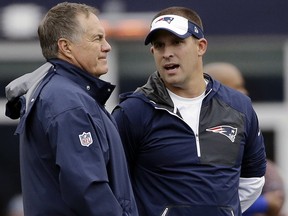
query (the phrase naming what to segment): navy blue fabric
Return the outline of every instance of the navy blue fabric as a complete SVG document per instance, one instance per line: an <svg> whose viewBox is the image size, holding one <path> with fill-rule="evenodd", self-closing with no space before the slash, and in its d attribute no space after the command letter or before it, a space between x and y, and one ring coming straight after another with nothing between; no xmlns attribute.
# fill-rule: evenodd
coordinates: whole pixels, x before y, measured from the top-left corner
<svg viewBox="0 0 288 216"><path fill-rule="evenodd" d="M94 77L67 62L55 59L50 61L54 66L45 77L33 96L28 110L21 118L17 131L20 135L20 157L23 195L25 215L33 216L40 215L46 216L57 215L75 216L100 215L120 215L138 215L132 189L130 184L124 152L115 122L103 107L115 86ZM93 141L90 146L83 146L79 134L90 133Z"/></svg>
<svg viewBox="0 0 288 216"><path fill-rule="evenodd" d="M146 85L138 89L133 93L126 93L121 96L121 102L112 113L116 120L124 146L128 161L132 183L140 215L159 216L168 208L167 215L232 216L241 216L241 211L238 190L239 178L260 177L265 176L266 158L263 138L259 130L257 117L253 109L249 98L238 92L226 87L206 76L209 81L204 99L202 104L199 122L199 142L201 156L197 154L196 140L197 138L192 130L183 120L179 112L174 112L173 104L157 73L153 73ZM234 143L222 134L210 132L205 130L217 126L226 126L229 125L237 129Z"/></svg>

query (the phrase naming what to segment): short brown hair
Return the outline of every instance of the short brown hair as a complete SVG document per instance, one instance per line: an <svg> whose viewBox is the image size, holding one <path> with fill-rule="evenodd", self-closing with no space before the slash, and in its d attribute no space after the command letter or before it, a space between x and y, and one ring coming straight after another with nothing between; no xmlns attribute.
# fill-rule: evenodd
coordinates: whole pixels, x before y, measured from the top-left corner
<svg viewBox="0 0 288 216"><path fill-rule="evenodd" d="M173 6L175 7L170 7L162 10L154 16L153 20L152 21L158 17L164 15L176 15L181 16L187 19L201 28L202 31L204 31L202 21L200 17L194 10L185 7L181 7Z"/></svg>

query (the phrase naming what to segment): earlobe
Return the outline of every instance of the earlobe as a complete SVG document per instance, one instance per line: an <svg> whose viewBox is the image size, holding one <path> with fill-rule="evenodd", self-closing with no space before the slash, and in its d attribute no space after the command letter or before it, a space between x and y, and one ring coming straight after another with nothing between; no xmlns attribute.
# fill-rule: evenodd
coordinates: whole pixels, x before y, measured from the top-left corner
<svg viewBox="0 0 288 216"><path fill-rule="evenodd" d="M152 45L150 48L150 51L153 55L154 53L154 49Z"/></svg>
<svg viewBox="0 0 288 216"><path fill-rule="evenodd" d="M207 47L208 43L206 39L203 38L199 40L198 49L199 55L204 55L207 49Z"/></svg>
<svg viewBox="0 0 288 216"><path fill-rule="evenodd" d="M70 58L71 52L71 48L70 44L68 40L64 38L60 38L58 41L58 44L59 54L63 55L69 58Z"/></svg>

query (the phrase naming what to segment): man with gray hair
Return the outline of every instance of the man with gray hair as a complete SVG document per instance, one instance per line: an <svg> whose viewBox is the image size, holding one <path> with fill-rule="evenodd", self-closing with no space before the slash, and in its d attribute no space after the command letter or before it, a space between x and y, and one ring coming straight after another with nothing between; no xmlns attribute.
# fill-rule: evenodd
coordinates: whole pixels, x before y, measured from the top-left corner
<svg viewBox="0 0 288 216"><path fill-rule="evenodd" d="M93 7L84 4L70 3L65 2L57 5L49 10L38 28L38 33L43 55L48 62L35 71L11 82L6 88L6 95L8 100L6 114L13 118L21 118L16 132L20 135L20 154L21 176L24 206L24 213L28 216L81 216L134 216L138 215L127 169L126 161L120 137L113 119L105 109L105 104L115 86L98 78L108 72L107 55L112 48L106 40L105 31L98 17L98 11Z"/></svg>

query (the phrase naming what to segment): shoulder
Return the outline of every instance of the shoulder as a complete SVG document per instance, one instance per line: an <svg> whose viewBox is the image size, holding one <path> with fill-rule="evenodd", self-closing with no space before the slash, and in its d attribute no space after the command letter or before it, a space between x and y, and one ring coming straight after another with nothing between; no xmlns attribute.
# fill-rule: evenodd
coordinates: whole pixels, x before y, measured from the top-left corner
<svg viewBox="0 0 288 216"><path fill-rule="evenodd" d="M253 108L252 107L252 103L251 98L236 90L223 85L220 85L220 86L217 92L217 97L225 103L236 110L240 112L246 113L247 112L251 112Z"/></svg>
<svg viewBox="0 0 288 216"><path fill-rule="evenodd" d="M37 99L39 105L39 102L42 109L49 109L49 111L55 114L63 112L67 110L71 110L79 107L83 107L89 103L93 103L94 100L78 85L72 81L66 78L61 76L55 75L45 84L41 90Z"/></svg>
<svg viewBox="0 0 288 216"><path fill-rule="evenodd" d="M140 110L144 108L148 105L151 106L151 102L143 93L137 92L128 92L120 95L120 102L118 106L125 110L138 109Z"/></svg>
<svg viewBox="0 0 288 216"><path fill-rule="evenodd" d="M126 119L130 122L137 122L142 123L147 121L153 114L154 106L153 108L152 102L151 102L141 93L135 93L129 92L131 93L125 93L120 95L120 102L115 108L112 113L112 114L116 119L121 119L125 118Z"/></svg>
<svg viewBox="0 0 288 216"><path fill-rule="evenodd" d="M247 96L240 92L225 85L224 85L218 81L211 78L211 77L207 77L209 78L208 88L211 91L208 97L209 98L215 99L219 100L238 111L243 111L243 109L247 109L249 106L251 109L252 104L251 99Z"/></svg>

